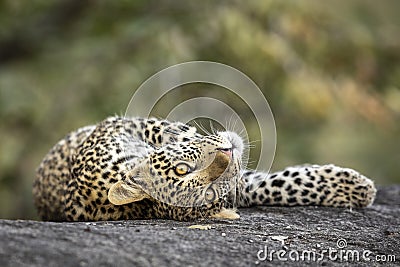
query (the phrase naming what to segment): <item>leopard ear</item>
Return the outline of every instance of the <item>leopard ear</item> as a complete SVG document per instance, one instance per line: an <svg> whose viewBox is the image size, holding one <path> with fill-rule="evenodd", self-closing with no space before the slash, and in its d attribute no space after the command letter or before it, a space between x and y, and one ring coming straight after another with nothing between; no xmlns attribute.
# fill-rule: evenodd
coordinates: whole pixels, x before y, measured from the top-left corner
<svg viewBox="0 0 400 267"><path fill-rule="evenodd" d="M149 197L138 185L133 184L129 184L129 185L123 181L118 181L118 182L112 185L108 193L108 199L112 204L117 205L122 205L130 203L139 201Z"/></svg>

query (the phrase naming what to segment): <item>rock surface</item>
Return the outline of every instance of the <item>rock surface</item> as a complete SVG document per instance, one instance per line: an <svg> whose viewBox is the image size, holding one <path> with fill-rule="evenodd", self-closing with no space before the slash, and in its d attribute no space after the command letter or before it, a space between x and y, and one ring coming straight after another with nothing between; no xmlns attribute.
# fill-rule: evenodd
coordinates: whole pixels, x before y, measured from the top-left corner
<svg viewBox="0 0 400 267"><path fill-rule="evenodd" d="M379 188L377 199L374 205L366 209L348 210L319 207L257 207L240 210L241 218L236 221L227 221L205 220L194 222L181 222L166 220L148 220L84 223L55 223L49 222L0 220L0 266L238 266L271 265L271 255L273 265L284 266L302 266L306 264L328 266L341 266L345 265L372 266L379 260L391 266L400 265L400 185Z"/></svg>

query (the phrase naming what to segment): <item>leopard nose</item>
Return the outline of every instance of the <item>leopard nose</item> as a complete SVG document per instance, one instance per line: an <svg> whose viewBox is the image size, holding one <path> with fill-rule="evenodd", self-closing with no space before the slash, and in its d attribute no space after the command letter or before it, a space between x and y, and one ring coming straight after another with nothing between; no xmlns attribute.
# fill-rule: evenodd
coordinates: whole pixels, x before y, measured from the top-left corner
<svg viewBox="0 0 400 267"><path fill-rule="evenodd" d="M219 148L218 150L225 154L231 159L232 159L232 148Z"/></svg>

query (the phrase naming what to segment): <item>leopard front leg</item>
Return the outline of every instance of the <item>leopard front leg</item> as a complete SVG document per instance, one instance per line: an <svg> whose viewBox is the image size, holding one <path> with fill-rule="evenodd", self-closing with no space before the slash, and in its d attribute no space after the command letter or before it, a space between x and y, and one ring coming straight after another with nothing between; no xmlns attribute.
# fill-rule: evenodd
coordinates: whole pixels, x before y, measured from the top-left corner
<svg viewBox="0 0 400 267"><path fill-rule="evenodd" d="M355 207L365 207L372 204L376 194L376 190L373 181L354 170L347 168L338 167L333 165L311 165L309 166L303 166L289 167L282 171L270 174L252 171L245 171L242 177L238 188L239 194L237 204L240 207L246 207L256 205L274 205L285 206L308 205L315 205L352 208Z"/></svg>

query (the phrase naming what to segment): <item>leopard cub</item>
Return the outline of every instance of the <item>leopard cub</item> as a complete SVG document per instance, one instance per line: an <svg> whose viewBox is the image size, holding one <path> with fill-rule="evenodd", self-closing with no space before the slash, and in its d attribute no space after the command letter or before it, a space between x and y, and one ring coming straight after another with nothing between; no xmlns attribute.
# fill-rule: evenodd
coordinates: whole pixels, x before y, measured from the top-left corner
<svg viewBox="0 0 400 267"><path fill-rule="evenodd" d="M45 157L38 168L33 188L34 201L42 220L63 221L87 221L133 219L166 218L178 220L190 220L209 217L233 219L239 218L235 208L257 205L316 205L351 208L365 207L373 203L376 191L372 181L354 170L330 165L314 165L290 167L280 172L270 174L262 172L242 169L241 160L243 149L242 139L234 132L219 132L213 135L203 136L196 132L196 128L181 123L155 119L111 117L96 125L84 127L69 134L55 145Z"/></svg>

